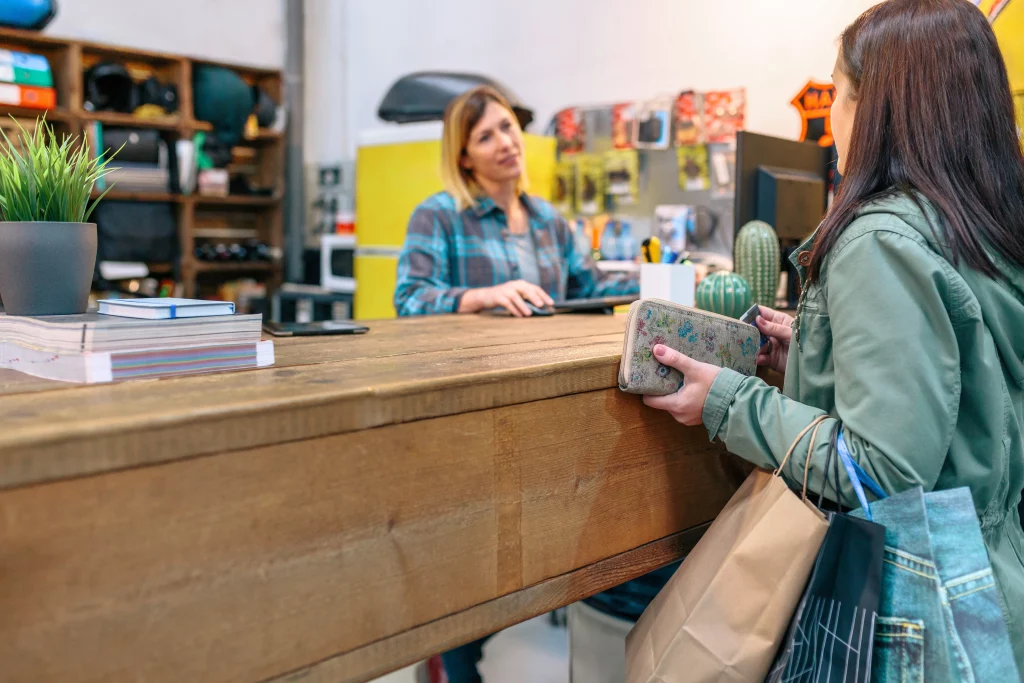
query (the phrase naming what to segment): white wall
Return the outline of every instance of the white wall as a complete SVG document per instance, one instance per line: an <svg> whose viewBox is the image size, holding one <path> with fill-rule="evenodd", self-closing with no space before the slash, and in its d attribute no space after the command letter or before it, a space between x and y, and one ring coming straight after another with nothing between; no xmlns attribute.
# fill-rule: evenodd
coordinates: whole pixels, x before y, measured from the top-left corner
<svg viewBox="0 0 1024 683"><path fill-rule="evenodd" d="M305 102L304 160L307 167L335 164L344 159L347 142L347 103L349 94L347 87L348 45L346 33L347 23L346 0L305 0L304 35Z"/></svg>
<svg viewBox="0 0 1024 683"><path fill-rule="evenodd" d="M476 71L499 79L536 111L535 132L541 132L555 111L571 104L607 103L673 93L688 87L704 90L745 86L748 94L748 129L788 138L799 134L799 117L788 101L809 78L829 79L835 58L837 37L844 27L878 0L639 0L630 4L622 0L519 0L509 3L485 0L347 0L348 83L346 151L351 156L360 130L383 125L376 117L376 108L392 81L409 72L430 69Z"/></svg>
<svg viewBox="0 0 1024 683"><path fill-rule="evenodd" d="M284 0L59 0L58 15L44 33L52 35L252 65L280 68L284 63L285 27Z"/></svg>

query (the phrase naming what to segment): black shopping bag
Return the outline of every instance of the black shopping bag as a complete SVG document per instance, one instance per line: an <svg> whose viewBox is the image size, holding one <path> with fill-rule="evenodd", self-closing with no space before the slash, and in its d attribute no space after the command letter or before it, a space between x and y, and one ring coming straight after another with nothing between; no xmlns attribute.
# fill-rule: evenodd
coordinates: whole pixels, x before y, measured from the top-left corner
<svg viewBox="0 0 1024 683"><path fill-rule="evenodd" d="M830 524L807 586L791 622L785 639L766 679L766 683L869 683L876 617L879 610L885 534L885 528L881 525L839 512L828 513ZM839 457L836 453L837 426L826 462L825 487L828 483L829 462L835 462L836 491L839 490ZM862 484L853 477L853 485L856 491ZM858 491L860 500L867 501Z"/></svg>

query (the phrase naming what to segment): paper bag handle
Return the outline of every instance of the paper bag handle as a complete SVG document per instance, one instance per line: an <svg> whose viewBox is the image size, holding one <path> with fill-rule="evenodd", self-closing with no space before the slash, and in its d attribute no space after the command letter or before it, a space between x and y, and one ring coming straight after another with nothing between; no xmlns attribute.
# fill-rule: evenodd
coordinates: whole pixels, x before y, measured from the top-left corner
<svg viewBox="0 0 1024 683"><path fill-rule="evenodd" d="M783 459L773 475L780 476L782 471L788 462L799 443L808 433L813 431L808 449L808 460L805 466L805 473L802 496L803 500L807 499L806 495L807 487L807 472L809 469L809 459L813 449L814 442L821 424L828 419L829 415L821 415L799 433L792 443Z"/></svg>

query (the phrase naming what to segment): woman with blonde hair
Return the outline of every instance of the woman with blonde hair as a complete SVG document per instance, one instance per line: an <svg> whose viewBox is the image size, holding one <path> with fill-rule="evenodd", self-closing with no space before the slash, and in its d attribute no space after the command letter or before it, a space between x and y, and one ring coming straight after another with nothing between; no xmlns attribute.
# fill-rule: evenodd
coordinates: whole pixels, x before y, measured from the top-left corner
<svg viewBox="0 0 1024 683"><path fill-rule="evenodd" d="M560 300L638 293L636 278L602 274L587 253L578 249L568 223L548 202L527 193L523 134L508 101L494 89L484 86L468 91L451 102L445 112L441 174L446 190L427 199L413 213L400 259L394 303L399 316L450 313L472 313L503 308L516 317L530 316L532 307L545 308Z"/></svg>
<svg viewBox="0 0 1024 683"><path fill-rule="evenodd" d="M454 99L445 111L441 175L446 190L423 201L412 216L400 258L394 304L400 316L431 314L473 313L502 308L518 318L532 315L532 307L543 308L567 299L636 294L640 286L634 277L603 274L597 269L588 252L579 250L566 220L548 202L528 194L524 160L524 143L521 128L507 100L491 87L478 87ZM442 654L449 683L479 683L481 679L477 666L483 655L484 638ZM656 591L647 590L642 601L644 607ZM620 644L622 662L617 668L624 670L624 645Z"/></svg>

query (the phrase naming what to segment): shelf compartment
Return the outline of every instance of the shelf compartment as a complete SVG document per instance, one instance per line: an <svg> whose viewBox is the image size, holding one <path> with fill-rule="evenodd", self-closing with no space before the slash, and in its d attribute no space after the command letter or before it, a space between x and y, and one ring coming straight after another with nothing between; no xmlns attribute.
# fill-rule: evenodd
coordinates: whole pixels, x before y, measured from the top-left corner
<svg viewBox="0 0 1024 683"><path fill-rule="evenodd" d="M213 273L256 273L271 272L277 269L278 265L272 262L214 262L196 261L194 265L195 272L198 274Z"/></svg>
<svg viewBox="0 0 1024 683"><path fill-rule="evenodd" d="M198 207L224 207L229 206L252 207L263 207L274 206L280 202L280 196L238 195L216 196L191 195Z"/></svg>
<svg viewBox="0 0 1024 683"><path fill-rule="evenodd" d="M182 196L177 194L169 193L138 192L124 191L120 191L113 189L104 196L104 200L123 201L156 202L177 202L181 201ZM92 193L92 199L98 198L103 192L95 190Z"/></svg>
<svg viewBox="0 0 1024 683"><path fill-rule="evenodd" d="M26 107L14 106L4 104L0 106L0 113L5 119L12 115L17 118L33 119L37 119L45 113L47 122L52 123L56 122L63 123L67 123L72 121L74 117L66 109L59 107L51 109L39 109Z"/></svg>
<svg viewBox="0 0 1024 683"><path fill-rule="evenodd" d="M182 120L180 116L175 115L147 118L124 113L103 111L101 112L83 112L82 118L87 121L97 121L105 125L130 128L142 128L175 131L182 127Z"/></svg>

